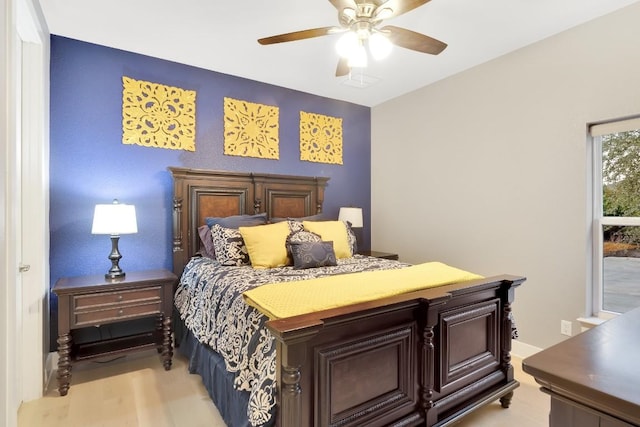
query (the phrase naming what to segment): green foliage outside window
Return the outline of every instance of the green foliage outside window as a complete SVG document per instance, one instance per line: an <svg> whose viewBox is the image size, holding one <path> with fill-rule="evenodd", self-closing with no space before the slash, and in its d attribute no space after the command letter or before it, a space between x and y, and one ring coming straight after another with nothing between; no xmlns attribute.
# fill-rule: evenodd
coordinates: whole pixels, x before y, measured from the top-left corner
<svg viewBox="0 0 640 427"><path fill-rule="evenodd" d="M603 215L619 217L640 217L640 130L629 131L605 135L602 140L603 166ZM605 241L635 245L640 245L640 227L604 226Z"/></svg>

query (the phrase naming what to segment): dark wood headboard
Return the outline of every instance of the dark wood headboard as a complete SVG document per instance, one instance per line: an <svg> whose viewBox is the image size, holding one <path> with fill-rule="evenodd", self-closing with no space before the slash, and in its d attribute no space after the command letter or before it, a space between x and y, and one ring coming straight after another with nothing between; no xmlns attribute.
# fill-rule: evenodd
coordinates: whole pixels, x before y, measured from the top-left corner
<svg viewBox="0 0 640 427"><path fill-rule="evenodd" d="M243 214L253 214L265 212L269 218L282 217L302 217L322 213L322 206L324 199L324 190L330 178L324 177L310 177L283 175L202 170L173 167L169 167L174 182L173 199L173 272L180 276L186 263L201 248L197 228L205 223L204 217L222 217Z"/></svg>

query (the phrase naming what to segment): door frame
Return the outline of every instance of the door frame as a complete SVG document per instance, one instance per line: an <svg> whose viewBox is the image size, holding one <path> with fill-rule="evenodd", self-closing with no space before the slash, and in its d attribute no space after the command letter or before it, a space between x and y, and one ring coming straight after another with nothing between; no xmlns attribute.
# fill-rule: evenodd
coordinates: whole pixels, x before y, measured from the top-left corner
<svg viewBox="0 0 640 427"><path fill-rule="evenodd" d="M48 376L44 367L49 353L49 288L50 281L49 266L49 85L49 34L38 2L34 0L19 0L18 28L22 50L21 74L22 80L22 165L21 169L22 205L21 219L22 255L21 264L30 266L28 271L22 274L22 337L23 384L22 401L28 401L42 397Z"/></svg>
<svg viewBox="0 0 640 427"><path fill-rule="evenodd" d="M49 34L38 0L6 0L0 10L0 19L3 29L0 33L0 66L7 76L0 89L0 126L5 143L0 151L0 162L6 171L0 180L4 191L0 191L0 220L3 224L0 249L0 307L1 313L0 324L0 424L11 427L17 425L17 413L21 402L42 397L44 386L44 365L48 352L49 238L49 169ZM19 272L20 264L30 264L30 270L24 273Z"/></svg>

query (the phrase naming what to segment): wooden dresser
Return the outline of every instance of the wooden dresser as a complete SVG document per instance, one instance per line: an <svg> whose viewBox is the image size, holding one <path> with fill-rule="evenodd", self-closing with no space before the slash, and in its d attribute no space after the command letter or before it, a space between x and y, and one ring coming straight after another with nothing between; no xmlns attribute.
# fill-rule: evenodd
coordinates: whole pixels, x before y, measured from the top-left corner
<svg viewBox="0 0 640 427"><path fill-rule="evenodd" d="M118 279L107 279L102 275L62 278L56 282L53 291L58 297L58 382L60 395L65 396L70 388L71 372L71 363L84 360L151 348L157 348L162 358L165 369L169 371L173 354L171 317L173 302L173 293L177 278L172 272L162 269L127 273L125 277ZM121 323L144 318L155 318L156 326L154 331L132 333L128 336L103 339L81 346L74 343L72 332L78 329L116 323Z"/></svg>
<svg viewBox="0 0 640 427"><path fill-rule="evenodd" d="M621 427L640 426L640 339L640 307L523 360L523 370L532 375L541 386L542 391L551 395L551 410L549 420L549 427Z"/></svg>

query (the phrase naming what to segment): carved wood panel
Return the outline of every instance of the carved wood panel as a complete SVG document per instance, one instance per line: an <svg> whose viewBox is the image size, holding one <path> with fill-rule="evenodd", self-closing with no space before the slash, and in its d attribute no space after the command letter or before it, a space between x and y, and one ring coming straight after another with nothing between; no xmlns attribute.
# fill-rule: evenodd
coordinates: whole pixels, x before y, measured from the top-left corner
<svg viewBox="0 0 640 427"><path fill-rule="evenodd" d="M289 217L298 218L316 214L316 210L312 208L311 194L309 192L289 193L284 193L276 191L269 191L267 194L268 205L270 206L270 210L267 215L271 218L278 217Z"/></svg>
<svg viewBox="0 0 640 427"><path fill-rule="evenodd" d="M500 300L496 298L491 300L443 312L440 317L439 328L441 332L440 340L445 356L441 363L440 382L440 391L445 393L450 389L457 389L467 384L473 379L482 376L484 372L491 372L499 364L498 319ZM474 378L466 378L472 373Z"/></svg>
<svg viewBox="0 0 640 427"><path fill-rule="evenodd" d="M196 208L193 210L196 214L194 218L195 224L205 224L205 217L222 217L243 214L245 210L245 204L246 196L245 192L240 192L233 194L204 191L197 192L197 188Z"/></svg>
<svg viewBox="0 0 640 427"><path fill-rule="evenodd" d="M415 388L413 382L415 377L414 362L416 323L409 323L352 341L344 340L332 346L316 348L315 369L318 402L321 402L317 415L317 424L323 426L355 426L366 425L372 420L400 406L413 403Z"/></svg>

